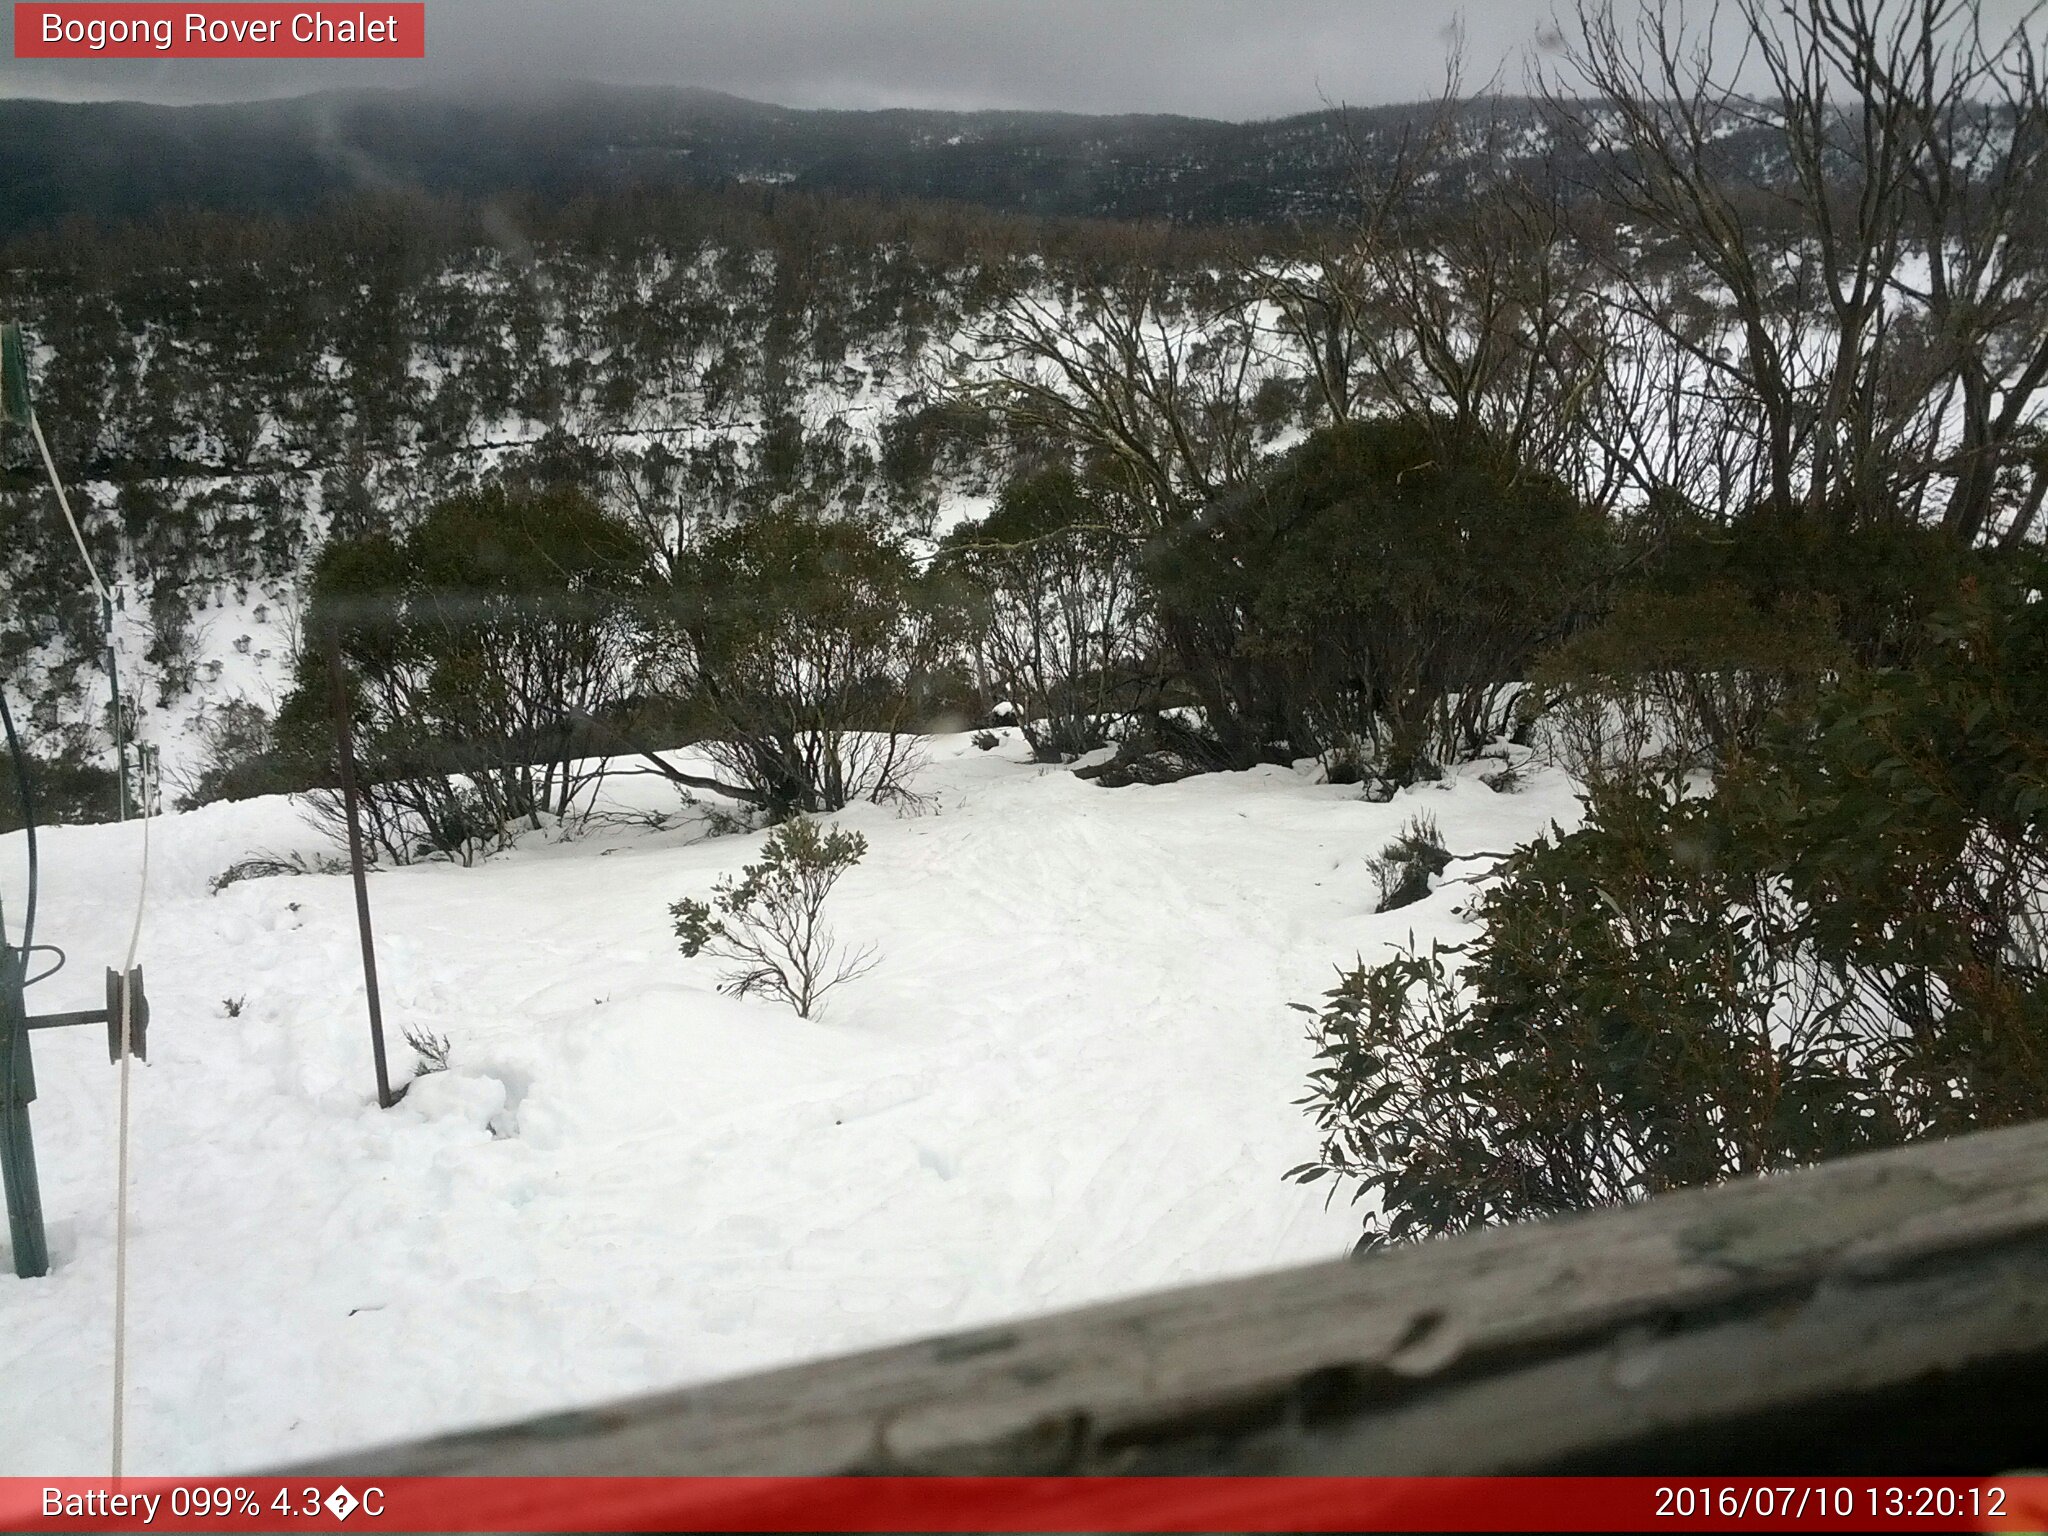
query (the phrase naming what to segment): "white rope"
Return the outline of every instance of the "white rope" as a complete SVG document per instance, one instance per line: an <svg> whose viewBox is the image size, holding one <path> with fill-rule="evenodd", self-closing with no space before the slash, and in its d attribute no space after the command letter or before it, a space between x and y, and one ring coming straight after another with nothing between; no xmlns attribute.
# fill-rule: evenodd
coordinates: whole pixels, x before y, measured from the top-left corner
<svg viewBox="0 0 2048 1536"><path fill-rule="evenodd" d="M125 1420L126 1273L127 1269L131 1066L133 1047L133 1013L132 980L143 925L149 869L152 786L146 757L137 769L141 793L142 855L135 911L120 981L121 1037L119 1072L118 1138L111 1447L111 1473L116 1479L122 1475Z"/></svg>
<svg viewBox="0 0 2048 1536"><path fill-rule="evenodd" d="M40 452L48 476L97 596L104 602L111 602L111 594L101 579L84 540L80 526L73 513L37 417L31 408L29 415L29 425Z"/></svg>
<svg viewBox="0 0 2048 1536"><path fill-rule="evenodd" d="M122 740L122 721L120 717L118 667L113 624L113 597L98 572L71 506L35 411L31 407L28 414L29 425L51 485L94 589L101 602L105 622L110 686L115 702L111 728L119 776L124 783L118 808L119 819L124 822L128 819L127 795L125 790L126 750Z"/></svg>
<svg viewBox="0 0 2048 1536"><path fill-rule="evenodd" d="M117 1478L122 1474L125 1424L125 1354L131 1076L133 1019L132 979L143 926L149 871L152 794L147 753L137 754L142 833L141 863L135 909L120 981L119 1003L121 1014L118 1127L111 1454L112 1475ZM36 415L31 408L28 421L52 487L94 589L108 617L108 662L111 684L118 698L117 658L111 624L112 598L91 556ZM118 717L112 722L117 752L125 752L121 742L122 723Z"/></svg>

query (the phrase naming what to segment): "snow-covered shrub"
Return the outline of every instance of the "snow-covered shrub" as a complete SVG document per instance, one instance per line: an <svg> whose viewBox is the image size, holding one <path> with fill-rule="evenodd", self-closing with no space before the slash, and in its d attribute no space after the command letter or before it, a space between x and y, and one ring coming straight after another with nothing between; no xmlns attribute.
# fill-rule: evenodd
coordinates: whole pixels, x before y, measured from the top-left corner
<svg viewBox="0 0 2048 1536"><path fill-rule="evenodd" d="M295 852L289 855L257 854L235 861L209 880L209 890L216 895L229 887L247 880L313 874L329 874L347 872L347 862L333 855L312 859L301 853Z"/></svg>
<svg viewBox="0 0 2048 1536"><path fill-rule="evenodd" d="M1434 878L1448 866L1450 858L1434 818L1420 811L1367 865L1381 893L1375 911L1384 913L1418 902L1428 895Z"/></svg>
<svg viewBox="0 0 2048 1536"><path fill-rule="evenodd" d="M585 723L625 692L632 647L631 609L647 554L634 532L573 489L493 485L437 503L402 539L379 531L330 543L314 571L307 643L297 657L295 685L277 717L278 743L324 785L333 784L331 685L320 636L330 627L338 632L354 722L366 837L383 856L400 863L437 854L469 861L506 843L517 827L587 811L601 772ZM322 787L307 798L323 827L338 833L342 820L334 791Z"/></svg>
<svg viewBox="0 0 2048 1536"><path fill-rule="evenodd" d="M919 569L901 540L877 523L850 518L816 519L795 508L782 508L746 519L712 537L681 561L654 617L653 681L658 690L689 699L698 711L704 750L733 782L734 795L776 816L837 810L860 798L881 801L904 796L916 763L927 688L954 656L965 617Z"/></svg>
<svg viewBox="0 0 2048 1536"><path fill-rule="evenodd" d="M828 991L869 971L876 957L871 946L844 952L821 920L823 905L840 878L866 854L865 838L835 826L825 830L806 817L780 824L765 840L760 861L745 866L738 881L723 876L714 886L712 902L687 897L669 908L685 958L705 953L734 963L722 979L721 989L737 997L756 993L784 1002L805 1019Z"/></svg>
<svg viewBox="0 0 2048 1536"><path fill-rule="evenodd" d="M1523 764L1507 757L1501 757L1501 768L1481 774L1481 782L1489 789L1498 794L1513 794L1519 792L1524 786ZM1482 754L1483 759L1493 754Z"/></svg>
<svg viewBox="0 0 2048 1536"><path fill-rule="evenodd" d="M1128 520L1109 499L1088 495L1070 469L1056 465L1012 480L989 517L954 528L940 549L940 565L963 581L974 602L976 623L971 641L983 689L1013 705L1018 725L1039 761L1065 761L1105 744L1154 693L1151 660L1155 640L1136 566L1137 540Z"/></svg>
<svg viewBox="0 0 2048 1536"><path fill-rule="evenodd" d="M407 1025L401 1030L405 1041L415 1052L417 1058L412 1075L417 1078L448 1070L450 1063L451 1043L448 1037L420 1026Z"/></svg>

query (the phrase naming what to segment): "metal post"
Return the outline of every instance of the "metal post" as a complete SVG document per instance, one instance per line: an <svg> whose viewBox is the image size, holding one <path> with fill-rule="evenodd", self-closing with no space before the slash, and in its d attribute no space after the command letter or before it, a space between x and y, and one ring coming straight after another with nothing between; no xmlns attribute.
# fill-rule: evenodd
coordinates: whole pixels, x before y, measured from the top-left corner
<svg viewBox="0 0 2048 1536"><path fill-rule="evenodd" d="M114 630L114 608L111 596L103 598L103 619L106 642L106 657L112 711L111 732L117 763L118 819L124 822L128 819L130 804L128 769L124 725L118 679L118 669Z"/></svg>
<svg viewBox="0 0 2048 1536"><path fill-rule="evenodd" d="M363 849L353 757L352 726L336 625L330 624L324 627L323 638L330 683L330 700L334 721L340 782L345 811L379 1102L381 1107L390 1108L396 1102L390 1090Z"/></svg>
<svg viewBox="0 0 2048 1536"><path fill-rule="evenodd" d="M0 1180L3 1184L15 1273L21 1278L36 1278L48 1273L49 1262L28 1108L36 1093L30 1053L24 988L26 956L11 946L0 942Z"/></svg>

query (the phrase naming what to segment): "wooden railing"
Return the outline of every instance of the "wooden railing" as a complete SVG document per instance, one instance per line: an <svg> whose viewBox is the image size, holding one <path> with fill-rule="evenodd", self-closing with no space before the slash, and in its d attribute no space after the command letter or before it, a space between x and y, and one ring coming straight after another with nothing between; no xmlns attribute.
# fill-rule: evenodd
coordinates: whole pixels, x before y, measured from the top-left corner
<svg viewBox="0 0 2048 1536"><path fill-rule="evenodd" d="M1669 1196L1627 1209L1474 1234L1367 1257L1170 1292L497 1428L338 1457L304 1474L1344 1473L1657 1472L1975 1473L2048 1466L2048 1123L1844 1160L1803 1172Z"/></svg>

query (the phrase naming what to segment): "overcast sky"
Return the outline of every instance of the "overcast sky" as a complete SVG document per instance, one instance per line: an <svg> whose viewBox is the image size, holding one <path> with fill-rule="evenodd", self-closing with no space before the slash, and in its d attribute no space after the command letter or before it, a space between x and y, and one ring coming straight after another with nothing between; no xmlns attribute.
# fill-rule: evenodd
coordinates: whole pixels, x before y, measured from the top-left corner
<svg viewBox="0 0 2048 1536"><path fill-rule="evenodd" d="M706 86L793 106L1029 107L1094 112L1158 111L1243 119L1311 110L1326 101L1365 104L1424 97L1439 84L1453 21L1464 18L1470 74L1482 76L1520 55L1549 21L1547 0L928 0L430 0L425 62L101 61L0 60L5 94L189 102L293 93L332 86L452 83L511 75Z"/></svg>
<svg viewBox="0 0 2048 1536"><path fill-rule="evenodd" d="M1233 118L1285 115L1329 103L1370 104L1419 99L1439 88L1451 37L1463 26L1467 87L1522 88L1531 58L1550 52L1558 38L1554 15L1570 15L1574 0L428 0L425 61L0 60L0 94L190 102L291 94L335 86L453 84L521 77L709 87L790 106L1062 109L1085 112L1146 111ZM1982 0L1987 22L2008 28L2040 0ZM1694 18L1713 11L1712 0L1676 0ZM1736 32L1723 6L1723 37ZM1920 0L1877 0L1880 8Z"/></svg>

